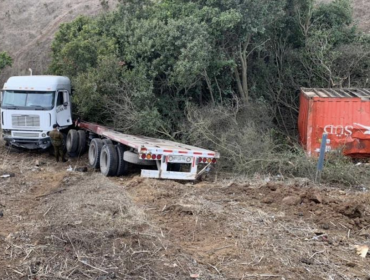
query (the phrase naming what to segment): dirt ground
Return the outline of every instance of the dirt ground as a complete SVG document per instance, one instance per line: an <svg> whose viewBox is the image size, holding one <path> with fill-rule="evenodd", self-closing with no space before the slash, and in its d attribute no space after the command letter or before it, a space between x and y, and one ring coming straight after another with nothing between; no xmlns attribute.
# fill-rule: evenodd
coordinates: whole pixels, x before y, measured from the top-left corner
<svg viewBox="0 0 370 280"><path fill-rule="evenodd" d="M1 144L0 151L0 175L12 175L6 178L0 177L0 279L42 280L51 279L93 279L97 280L120 279L312 279L370 279L370 256L362 258L356 254L353 245L369 245L370 231L369 194L366 187L345 188L326 186L315 187L307 180L298 178L282 182L265 178L241 179L218 179L195 183L145 179L136 174L119 178L107 178L90 169L85 173L66 170L70 167L86 166L87 158L73 159L66 163L57 163L46 153L10 152Z"/></svg>

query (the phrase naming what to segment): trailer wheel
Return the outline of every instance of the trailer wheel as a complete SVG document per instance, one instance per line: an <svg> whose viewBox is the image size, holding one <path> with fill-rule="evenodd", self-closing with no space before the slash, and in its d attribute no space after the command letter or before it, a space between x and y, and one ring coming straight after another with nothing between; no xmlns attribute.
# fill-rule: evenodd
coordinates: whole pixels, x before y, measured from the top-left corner
<svg viewBox="0 0 370 280"><path fill-rule="evenodd" d="M68 133L66 142L66 146L68 153L72 153L77 152L79 144L79 135L77 131L73 129L70 129Z"/></svg>
<svg viewBox="0 0 370 280"><path fill-rule="evenodd" d="M112 176L116 175L118 165L118 161L117 152L115 146L112 144L105 144L102 149L100 155L100 169L102 174L106 176Z"/></svg>
<svg viewBox="0 0 370 280"><path fill-rule="evenodd" d="M103 145L112 144L113 144L111 139L106 139L108 138L101 140L103 141Z"/></svg>
<svg viewBox="0 0 370 280"><path fill-rule="evenodd" d="M100 155L102 148L103 144L101 139L97 138L95 138L91 140L89 148L88 155L89 163L92 168L98 169L100 165Z"/></svg>
<svg viewBox="0 0 370 280"><path fill-rule="evenodd" d="M117 145L116 148L117 153L118 163L117 169L116 176L119 176L126 175L128 171L129 164L128 162L124 160L124 157L125 147L121 145Z"/></svg>
<svg viewBox="0 0 370 280"><path fill-rule="evenodd" d="M83 130L79 130L77 131L78 133L79 138L78 153L80 157L86 150L86 132Z"/></svg>

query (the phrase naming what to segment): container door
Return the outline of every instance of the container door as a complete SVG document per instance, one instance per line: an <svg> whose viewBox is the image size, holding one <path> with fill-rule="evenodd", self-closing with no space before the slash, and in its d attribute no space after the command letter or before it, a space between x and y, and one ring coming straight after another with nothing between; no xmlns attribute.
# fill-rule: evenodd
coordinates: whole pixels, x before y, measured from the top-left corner
<svg viewBox="0 0 370 280"><path fill-rule="evenodd" d="M58 91L57 93L56 108L56 120L59 126L63 127L64 126L68 126L72 124L71 109L71 104L68 91Z"/></svg>

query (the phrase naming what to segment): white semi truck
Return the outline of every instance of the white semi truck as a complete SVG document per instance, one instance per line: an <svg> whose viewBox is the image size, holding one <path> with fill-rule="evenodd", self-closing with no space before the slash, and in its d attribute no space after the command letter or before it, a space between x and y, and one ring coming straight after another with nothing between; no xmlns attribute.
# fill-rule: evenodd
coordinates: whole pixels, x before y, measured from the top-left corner
<svg viewBox="0 0 370 280"><path fill-rule="evenodd" d="M66 129L72 125L72 117L70 95L71 97L71 86L70 79L66 77L56 76L15 76L9 78L5 84L1 93L1 123L3 138L7 144L17 147L29 149L46 149L50 147L51 143L49 138L47 132L52 130L53 124L58 123L61 129Z"/></svg>
<svg viewBox="0 0 370 280"><path fill-rule="evenodd" d="M127 174L130 163L146 167L141 170L141 177L186 180L194 180L209 169L210 165L215 164L220 155L216 152L167 140L125 134L101 125L77 120L72 123L71 102L71 83L67 77L55 76L20 76L9 78L5 85L1 94L1 124L3 131L3 137L8 145L30 149L47 149L51 144L47 133L52 129L53 124L57 123L66 135L66 149L71 154L80 155L88 149L88 157L90 166L101 171L106 176L121 176ZM198 167L202 168L199 172Z"/></svg>

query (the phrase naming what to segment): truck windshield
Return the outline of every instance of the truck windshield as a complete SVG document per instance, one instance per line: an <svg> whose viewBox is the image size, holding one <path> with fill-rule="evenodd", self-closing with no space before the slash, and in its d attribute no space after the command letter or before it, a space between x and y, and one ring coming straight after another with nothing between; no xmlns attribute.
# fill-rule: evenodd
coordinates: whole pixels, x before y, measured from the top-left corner
<svg viewBox="0 0 370 280"><path fill-rule="evenodd" d="M2 108L15 109L38 110L51 110L54 106L54 102L55 92L50 92L22 91L13 91L9 90L3 92Z"/></svg>

